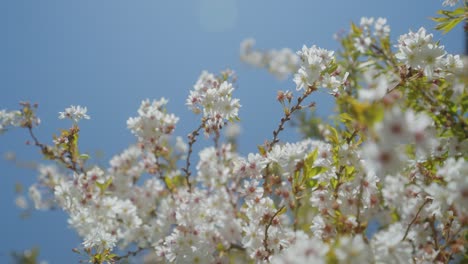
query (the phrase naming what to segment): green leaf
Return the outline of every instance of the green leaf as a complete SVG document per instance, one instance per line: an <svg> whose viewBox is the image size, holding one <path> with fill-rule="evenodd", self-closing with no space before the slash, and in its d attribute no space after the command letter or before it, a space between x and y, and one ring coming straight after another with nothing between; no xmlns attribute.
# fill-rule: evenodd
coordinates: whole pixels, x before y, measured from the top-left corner
<svg viewBox="0 0 468 264"><path fill-rule="evenodd" d="M391 47L390 38L388 37L381 39L381 45L384 51L385 50L390 52L391 51Z"/></svg>
<svg viewBox="0 0 468 264"><path fill-rule="evenodd" d="M314 163L318 156L318 148L315 149L315 150L308 154L306 158L305 159L305 166L308 167L312 167L313 163Z"/></svg>
<svg viewBox="0 0 468 264"><path fill-rule="evenodd" d="M260 155L265 156L266 156L267 153L264 146L260 145L257 146L257 147L260 154Z"/></svg>
<svg viewBox="0 0 468 264"><path fill-rule="evenodd" d="M313 167L309 172L309 173L308 177L310 178L325 172L329 169L327 167L319 166L316 167Z"/></svg>
<svg viewBox="0 0 468 264"><path fill-rule="evenodd" d="M165 184L166 184L170 191L171 190L174 188L174 183L170 177L164 177Z"/></svg>
<svg viewBox="0 0 468 264"><path fill-rule="evenodd" d="M348 165L345 169L346 175L353 175L351 174L355 171L355 167L349 166Z"/></svg>
<svg viewBox="0 0 468 264"><path fill-rule="evenodd" d="M339 116L339 120L342 122L346 123L347 122L351 122L355 119L352 116L347 113L341 113Z"/></svg>
<svg viewBox="0 0 468 264"><path fill-rule="evenodd" d="M331 186L335 189L337 186L339 182L336 178L331 178L330 181Z"/></svg>
<svg viewBox="0 0 468 264"><path fill-rule="evenodd" d="M327 73L331 74L337 70L338 66L336 63L332 63L326 70Z"/></svg>
<svg viewBox="0 0 468 264"><path fill-rule="evenodd" d="M353 23L351 23L351 29L354 34L358 34L360 35L362 31L360 28Z"/></svg>
<svg viewBox="0 0 468 264"><path fill-rule="evenodd" d="M334 145L338 145L339 143L339 136L337 130L333 127L329 126L328 129L330 130L331 134L327 137Z"/></svg>
<svg viewBox="0 0 468 264"><path fill-rule="evenodd" d="M309 153L305 160L303 169L303 173L304 177L303 179L309 188L311 188L315 187L318 183L318 181L312 177L323 173L328 170L328 168L321 166L313 166L314 163L318 156L318 148L316 148L313 152Z"/></svg>
<svg viewBox="0 0 468 264"><path fill-rule="evenodd" d="M81 154L80 156L79 154L79 159L83 160L87 160L91 157L87 154Z"/></svg>
<svg viewBox="0 0 468 264"><path fill-rule="evenodd" d="M307 186L307 187L311 188L315 188L318 184L319 183L317 179L310 179L306 182Z"/></svg>
<svg viewBox="0 0 468 264"><path fill-rule="evenodd" d="M462 21L463 21L463 17L457 17L459 18L454 18L449 21L441 23L439 23L436 27L437 30L441 30L445 34L452 30L452 29Z"/></svg>
<svg viewBox="0 0 468 264"><path fill-rule="evenodd" d="M287 212L287 208L285 207L284 207L275 215L279 216Z"/></svg>
<svg viewBox="0 0 468 264"><path fill-rule="evenodd" d="M110 185L112 182L112 178L109 178L106 182L102 183L97 182L97 181L95 182L96 186L100 189L101 194L105 194L104 193Z"/></svg>
<svg viewBox="0 0 468 264"><path fill-rule="evenodd" d="M466 12L465 8L461 7L458 8L452 11L448 10L439 10L437 13L443 16L440 17L432 18L432 20L438 23L435 28L439 30L443 31L444 34L450 31L457 25L465 19L465 12Z"/></svg>
<svg viewBox="0 0 468 264"><path fill-rule="evenodd" d="M451 18L445 17L438 17L436 18L431 18L433 21L441 23L441 22L445 22L449 20Z"/></svg>

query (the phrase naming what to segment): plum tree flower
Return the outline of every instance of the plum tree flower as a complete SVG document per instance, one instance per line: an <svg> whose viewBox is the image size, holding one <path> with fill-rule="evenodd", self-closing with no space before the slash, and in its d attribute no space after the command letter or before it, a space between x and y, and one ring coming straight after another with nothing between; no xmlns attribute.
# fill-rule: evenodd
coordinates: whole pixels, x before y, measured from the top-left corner
<svg viewBox="0 0 468 264"><path fill-rule="evenodd" d="M405 63L408 67L412 67L416 69L421 69L430 80L434 79L438 75L438 71L444 70L448 66L444 58L447 54L444 49L444 46L433 41L433 34L428 34L425 28L421 27L416 33L411 31L407 34L400 36L397 47L399 50L395 56L401 61ZM461 60L455 64L461 64Z"/></svg>
<svg viewBox="0 0 468 264"><path fill-rule="evenodd" d="M390 29L389 25L386 24L387 20L384 18L380 17L376 19L372 17L362 17L360 22L361 34L353 38L353 45L359 52L364 53L368 51L370 47L375 41L372 37L373 34L376 38L383 39L389 37Z"/></svg>
<svg viewBox="0 0 468 264"><path fill-rule="evenodd" d="M248 38L241 42L240 49L240 58L243 62L259 68L266 68L270 72L276 77L281 80L286 79L288 76L297 71L299 62L299 58L293 51L288 48L284 48L280 50L276 50L274 49L262 52L258 50L252 49L255 44L255 39Z"/></svg>
<svg viewBox="0 0 468 264"><path fill-rule="evenodd" d="M297 238L296 242L290 247L281 254L277 256L272 259L272 263L306 263L312 261L319 264L323 263L323 264L327 263L326 260L326 255L329 249L328 245L317 239L308 239L306 235L304 239L304 237Z"/></svg>
<svg viewBox="0 0 468 264"><path fill-rule="evenodd" d="M139 116L130 118L127 121L127 126L138 138L139 142L153 146L160 144L160 140L166 135L172 134L179 119L173 114L167 113L165 108L168 102L164 97L159 100L154 100L152 103L147 99L142 102L138 111Z"/></svg>
<svg viewBox="0 0 468 264"><path fill-rule="evenodd" d="M73 120L75 123L82 119L90 119L90 117L85 113L87 113L87 109L86 107L82 107L78 105L77 106L71 105L70 107L66 108L64 112L59 112L59 119L63 119L67 118Z"/></svg>
<svg viewBox="0 0 468 264"><path fill-rule="evenodd" d="M96 249L98 252L102 252L107 249L115 247L116 241L115 237L110 234L103 231L102 227L98 226L97 225L90 233L89 231L89 236L86 237L82 245L86 248L98 248Z"/></svg>
<svg viewBox="0 0 468 264"><path fill-rule="evenodd" d="M309 48L304 45L301 51L297 52L301 60L301 66L298 71L294 76L294 81L296 84L297 90L306 89L307 87L316 85L320 78L331 65L334 59L334 52L323 49L318 47L314 45Z"/></svg>
<svg viewBox="0 0 468 264"><path fill-rule="evenodd" d="M349 263L349 264L356 263L354 264L363 263L373 263L374 259L372 252L369 247L369 245L364 242L363 236L356 236L354 237L342 237L339 242L339 246L335 249L335 253L339 261Z"/></svg>
<svg viewBox="0 0 468 264"><path fill-rule="evenodd" d="M458 2L458 0L444 0L443 5L444 6L455 6Z"/></svg>
<svg viewBox="0 0 468 264"><path fill-rule="evenodd" d="M241 106L238 98L232 98L232 94L234 90L233 84L230 81L234 73L230 71L223 73L221 77L217 78L211 73L204 71L201 75L191 91L189 96L186 101L186 105L196 114L203 113L203 117L205 121L204 128L207 134L218 131L223 127L225 121L232 121L238 119L238 111Z"/></svg>
<svg viewBox="0 0 468 264"><path fill-rule="evenodd" d="M1 133L5 132L8 126L19 126L20 124L21 111L8 111L4 109L2 110L0 110L0 133Z"/></svg>
<svg viewBox="0 0 468 264"><path fill-rule="evenodd" d="M375 260L379 263L400 263L405 262L411 259L411 244L406 241L402 241L404 230L403 226L400 224L393 224L387 231L383 231L375 237L371 244L374 252Z"/></svg>

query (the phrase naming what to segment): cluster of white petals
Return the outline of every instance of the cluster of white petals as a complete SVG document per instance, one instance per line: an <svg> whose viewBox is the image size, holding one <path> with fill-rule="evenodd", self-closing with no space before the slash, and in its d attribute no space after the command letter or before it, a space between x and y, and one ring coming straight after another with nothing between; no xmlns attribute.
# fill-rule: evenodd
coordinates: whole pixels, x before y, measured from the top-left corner
<svg viewBox="0 0 468 264"><path fill-rule="evenodd" d="M112 249L118 241L124 245L134 241L128 239L134 237L133 232L136 232L141 225L142 221L137 212L137 206L126 197L120 197L110 193L108 189L112 189L112 176L107 174L98 167L95 167L82 174L76 174L71 178L62 178L56 185L54 189L54 194L57 204L69 214L69 223L84 239L83 244L85 248L93 248L99 252L102 252L107 249Z"/></svg>
<svg viewBox="0 0 468 264"><path fill-rule="evenodd" d="M395 56L398 59L409 67L416 69L422 70L427 78L431 80L438 77L444 77L447 72L452 72L463 67L463 64L459 55L447 55L443 45L440 45L433 40L433 34L428 34L425 28L421 27L416 33L411 31L407 34L400 36L397 47L398 51Z"/></svg>
<svg viewBox="0 0 468 264"><path fill-rule="evenodd" d="M72 120L75 122L77 122L82 119L90 119L90 117L85 113L87 113L87 109L86 107L82 107L78 105L77 106L71 105L70 107L66 108L64 112L59 112L59 119L63 119L67 118Z"/></svg>
<svg viewBox="0 0 468 264"><path fill-rule="evenodd" d="M167 135L170 135L174 130L179 118L173 114L167 113L166 108L167 100L163 98L159 100L154 100L151 104L148 99L142 101L141 105L138 111L139 116L130 118L128 119L127 124L128 128L137 136L140 143L147 144L150 146L155 146L160 144L160 139Z"/></svg>
<svg viewBox="0 0 468 264"><path fill-rule="evenodd" d="M383 72L378 70L373 66L369 66L362 74L363 84L363 88L358 90L358 99L362 101L371 101L371 102L380 100L383 98L399 83L400 79L395 73L391 72Z"/></svg>
<svg viewBox="0 0 468 264"><path fill-rule="evenodd" d="M444 0L443 5L444 6L454 6L460 1L456 0Z"/></svg>
<svg viewBox="0 0 468 264"><path fill-rule="evenodd" d="M369 159L370 163L375 171L382 171L381 178L387 173L391 173L406 165L405 162L408 159L404 152L403 146L406 144L413 144L416 149L416 153L417 157L422 159L430 156L433 152L438 143L434 135L434 129L432 126L432 119L424 113L416 113L411 110L403 111L396 106L385 112L383 120L374 125L375 132L380 139L376 141L368 141L363 148L363 155Z"/></svg>
<svg viewBox="0 0 468 264"><path fill-rule="evenodd" d="M4 109L3 109L1 110L0 111L0 133L4 132L7 128L9 126L18 126L20 125L20 121L21 113L18 111L8 111Z"/></svg>
<svg viewBox="0 0 468 264"><path fill-rule="evenodd" d="M198 80L191 91L189 96L186 101L186 105L196 114L203 113L203 118L207 121L204 127L207 134L213 131L219 131L224 125L224 121L232 121L238 119L238 111L241 106L238 99L231 96L234 90L233 84L228 79L232 78L233 72L225 72L222 77L218 78L211 73L203 71Z"/></svg>
<svg viewBox="0 0 468 264"><path fill-rule="evenodd" d="M320 48L314 45L309 48L304 45L301 51L296 52L300 58L300 67L294 77L294 81L296 84L296 89L299 90L303 89L306 90L310 87L323 87L331 89L335 93L337 93L339 87L343 86L349 73L345 73L342 77L339 70L333 70L335 63L334 53L335 52Z"/></svg>
<svg viewBox="0 0 468 264"><path fill-rule="evenodd" d="M261 68L265 68L277 78L281 80L285 79L293 73L296 72L299 66L299 58L292 50L288 48L284 48L279 50L272 49L264 52L254 49L255 41L254 39L246 39L241 42L240 49L240 57L243 62L256 67Z"/></svg>
<svg viewBox="0 0 468 264"><path fill-rule="evenodd" d="M443 167L439 168L438 173L445 182L446 184L431 183L429 186L425 186L425 190L433 200L431 206L432 211L439 216L443 218L443 212L446 212L450 207L454 207L457 213L461 215L468 215L468 197L466 194L468 191L468 162L461 158L457 160L455 158L451 158L446 161Z"/></svg>
<svg viewBox="0 0 468 264"><path fill-rule="evenodd" d="M360 27L362 31L360 35L354 38L354 46L359 52L364 53L368 50L370 46L374 41L372 37L373 35L377 38L382 39L389 37L390 29L389 25L386 24L387 22L386 18L382 18L380 17L376 19L372 17L368 18L369 17L362 17L360 23Z"/></svg>
<svg viewBox="0 0 468 264"><path fill-rule="evenodd" d="M155 244L156 253L170 262L174 261L178 263L213 263L216 259L214 255L218 247L230 248L232 244L240 244L241 232L240 219L234 217L235 208L230 205L229 194L222 189L218 189L208 192L206 190L198 189L191 192L179 192L175 198L175 208L173 212L175 217L175 227L166 237Z"/></svg>
<svg viewBox="0 0 468 264"><path fill-rule="evenodd" d="M318 239L314 238L310 239L304 234L298 234L295 243L287 249L280 254L274 257L271 262L276 264L297 263L312 263L323 264L327 263L326 260L326 255L329 250L329 246Z"/></svg>

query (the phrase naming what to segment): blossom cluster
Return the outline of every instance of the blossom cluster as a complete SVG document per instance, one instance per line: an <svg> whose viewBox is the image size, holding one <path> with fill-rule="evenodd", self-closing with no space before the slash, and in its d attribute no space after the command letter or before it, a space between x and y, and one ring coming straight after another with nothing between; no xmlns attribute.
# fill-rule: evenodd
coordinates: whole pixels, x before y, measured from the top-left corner
<svg viewBox="0 0 468 264"><path fill-rule="evenodd" d="M336 64L335 63L334 52L314 46L308 48L303 46L302 50L297 52L301 60L301 64L299 70L294 76L294 81L296 84L296 89L299 90L303 89L306 90L310 87L323 87L332 89L336 93L339 87L343 85L346 80L348 73L344 74L344 77L340 76L340 71L335 68Z"/></svg>
<svg viewBox="0 0 468 264"><path fill-rule="evenodd" d="M443 5L446 6L455 6L458 2L458 0L444 0Z"/></svg>
<svg viewBox="0 0 468 264"><path fill-rule="evenodd" d="M214 74L204 71L201 75L191 91L186 103L189 108L195 113L203 113L204 127L206 133L217 132L224 126L224 122L238 119L238 113L240 106L239 99L231 97L234 90L233 83L229 80L233 78L233 72L229 71L224 72L221 77L217 78Z"/></svg>
<svg viewBox="0 0 468 264"><path fill-rule="evenodd" d="M353 38L354 46L359 52L364 53L368 50L371 45L375 43L375 41L372 37L379 39L384 39L389 37L390 30L390 26L386 24L387 20L384 18L380 17L376 19L372 17L362 17L360 23L360 27L361 31L359 35Z"/></svg>
<svg viewBox="0 0 468 264"><path fill-rule="evenodd" d="M173 114L168 114L165 109L165 107L168 102L164 97L159 100L151 102L147 99L142 102L138 111L139 117L128 118L127 125L131 132L138 137L138 141L143 145L156 146L160 144L161 139L164 139L165 135L170 135L173 131L179 119Z"/></svg>
<svg viewBox="0 0 468 264"><path fill-rule="evenodd" d="M64 112L59 112L59 119L63 119L68 118L74 121L75 122L77 122L82 119L90 119L90 117L85 113L87 113L87 109L86 107L76 106L73 105L68 108L66 108Z"/></svg>
<svg viewBox="0 0 468 264"><path fill-rule="evenodd" d="M440 45L433 40L433 34L427 34L426 29L420 28L416 33L411 31L407 34L400 36L397 47L398 47L398 51L395 56L409 67L422 70L426 76L430 79L445 77L448 73L456 71L464 67L459 55L452 55L445 52L443 45Z"/></svg>
<svg viewBox="0 0 468 264"><path fill-rule="evenodd" d="M7 127L12 126L19 126L19 118L21 113L18 111L9 111L2 109L4 110L0 110L0 133L1 133L5 131Z"/></svg>
<svg viewBox="0 0 468 264"><path fill-rule="evenodd" d="M251 38L243 40L240 46L240 57L241 61L253 66L260 68L265 68L277 78L281 80L286 79L290 75L297 71L299 64L299 57L292 50L288 48L284 48L280 50L276 50L274 49L263 52L253 48L255 44L255 40Z"/></svg>
<svg viewBox="0 0 468 264"><path fill-rule="evenodd" d="M128 118L127 125L137 142L112 158L107 167L88 164L90 157L80 153L78 147L79 130L76 121L87 117L85 108L71 106L58 116L75 120L73 127L54 139L54 146L47 146L36 139L30 120L33 112L29 106L18 112L0 111L0 130L9 125L27 127L44 156L60 165L40 165L37 183L29 188L29 195L37 209L60 208L68 214L68 224L82 237L81 249L93 263L113 263L146 250L148 262L201 263L253 262L260 263L443 263L463 258L466 253L468 198L467 82L462 73L466 67L459 56L448 55L424 28L400 37L395 51L390 50L390 29L384 18L363 18L359 27L353 25L348 35L342 37L343 50L336 57L334 52L314 46L304 47L295 54L285 50L265 54L253 50L251 40L242 44L241 59L256 66L269 68L275 76L285 77L291 71L298 95L289 92L277 94L285 111L273 139L246 156L238 153L231 133L223 143L220 134L226 123L238 120L240 102L234 96L234 73L229 70L217 75L204 71L196 82L186 101L187 108L202 116L200 127L187 136L187 143L181 137L173 138L179 118L167 111L167 99L141 102L137 117ZM307 101L318 88L330 89L337 106L334 122L322 122L313 134L298 142L282 142L279 135L292 114L317 103ZM215 145L200 149L194 170L190 169L193 146L200 140L196 137L201 129L209 136L214 136ZM298 125L313 126L313 121ZM119 256L122 249L128 252Z"/></svg>

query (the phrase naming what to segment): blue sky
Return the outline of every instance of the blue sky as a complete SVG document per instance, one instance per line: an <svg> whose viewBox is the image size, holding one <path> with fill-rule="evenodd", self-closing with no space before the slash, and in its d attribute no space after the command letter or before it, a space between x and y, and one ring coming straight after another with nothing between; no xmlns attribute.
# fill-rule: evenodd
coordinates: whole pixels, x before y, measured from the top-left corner
<svg viewBox="0 0 468 264"><path fill-rule="evenodd" d="M45 142L50 142L52 134L70 126L69 122L57 119L59 111L72 104L86 106L91 119L81 122L81 150L92 154L102 150L105 157L98 162L106 165L109 158L134 142L134 138L126 128L126 119L135 115L142 99L169 98L168 110L181 117L176 135L184 136L198 126L197 119L184 105L186 97L202 70L217 72L226 68L234 69L238 76L238 88L235 92L242 105L240 115L243 132L240 139L240 151L245 154L256 150L255 146L269 139L280 118L281 108L275 101L277 89L295 89L292 80L278 81L266 72L242 64L239 59L239 44L244 38L252 37L257 40L257 47L263 49L288 47L297 51L304 44L335 50L339 47L332 34L348 29L351 21L358 23L361 16L386 17L391 27L393 40L410 29L416 30L421 26L431 29L435 25L430 19L441 6L442 0L403 0L385 1L381 0L289 1L262 0L248 1L222 0L162 1L152 0L59 0L5 0L0 2L0 109L16 109L19 101L38 102L42 124L37 130L38 137ZM41 246L41 258L53 263L75 263L79 258L70 250L81 242L72 229L68 229L64 212L34 212L28 220L19 219L21 211L14 206L14 186L18 181L28 187L36 176L34 171L14 166L11 162L0 160L0 210L2 214L0 229L0 263L8 263L10 251ZM41 160L38 150L24 144L28 137L27 132L17 129L0 136L0 154L13 150L20 160ZM459 27L446 35L435 34L451 53L463 53L463 30ZM332 101L325 93L315 95L319 115L326 116L333 110ZM296 140L298 135L291 131L281 137L286 140Z"/></svg>

